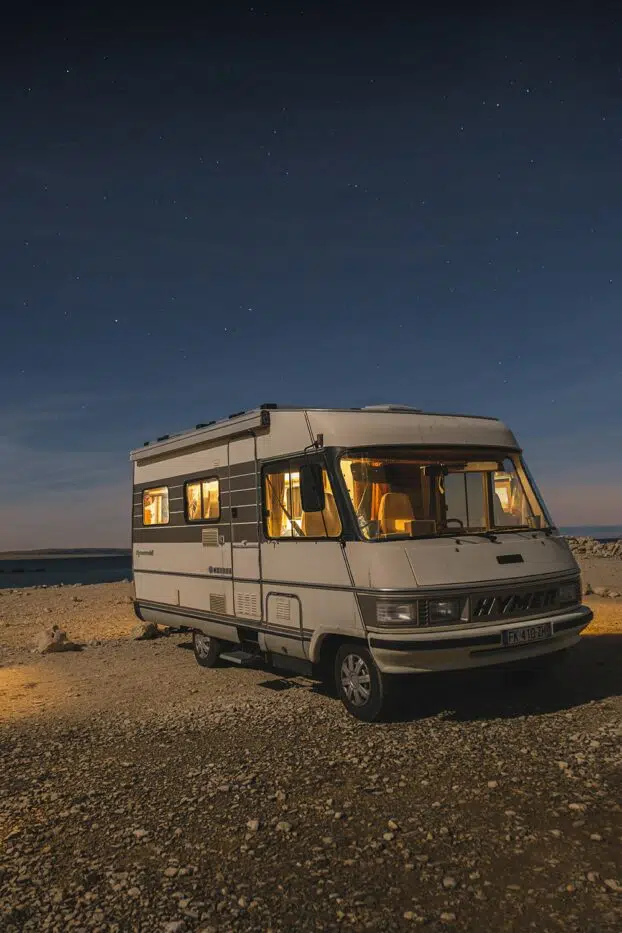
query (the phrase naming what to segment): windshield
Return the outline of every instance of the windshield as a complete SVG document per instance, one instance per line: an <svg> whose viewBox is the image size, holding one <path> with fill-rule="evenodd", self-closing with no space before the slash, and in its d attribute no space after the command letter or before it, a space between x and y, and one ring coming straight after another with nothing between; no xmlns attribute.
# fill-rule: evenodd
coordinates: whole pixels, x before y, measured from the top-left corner
<svg viewBox="0 0 622 933"><path fill-rule="evenodd" d="M403 537L418 537L532 529L549 527L550 520L518 454L489 450L441 451L378 448L369 450L348 452L340 458L340 468L362 535L369 540Z"/></svg>

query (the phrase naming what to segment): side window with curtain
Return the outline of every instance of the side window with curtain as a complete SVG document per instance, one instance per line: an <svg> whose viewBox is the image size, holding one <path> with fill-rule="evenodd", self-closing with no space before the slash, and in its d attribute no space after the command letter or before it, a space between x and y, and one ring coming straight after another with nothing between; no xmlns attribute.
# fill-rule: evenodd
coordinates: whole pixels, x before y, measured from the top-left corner
<svg viewBox="0 0 622 933"><path fill-rule="evenodd" d="M220 517L220 497L219 480L215 478L198 479L185 484L185 500L187 520L191 522L200 521L218 521Z"/></svg>
<svg viewBox="0 0 622 933"><path fill-rule="evenodd" d="M263 488L266 532L268 537L274 539L315 538L334 538L340 536L342 527L328 472L323 468L323 478L325 494L325 507L323 511L315 513L304 512L301 505L300 488L299 462L289 461L269 466L264 471Z"/></svg>
<svg viewBox="0 0 622 933"><path fill-rule="evenodd" d="M143 525L164 525L169 523L169 494L168 487L158 487L143 490Z"/></svg>

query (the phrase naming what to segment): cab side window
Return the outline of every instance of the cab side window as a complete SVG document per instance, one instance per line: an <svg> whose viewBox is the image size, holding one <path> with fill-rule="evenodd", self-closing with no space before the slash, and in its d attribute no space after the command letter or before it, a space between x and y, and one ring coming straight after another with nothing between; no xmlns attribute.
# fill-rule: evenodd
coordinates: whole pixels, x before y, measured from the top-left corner
<svg viewBox="0 0 622 933"><path fill-rule="evenodd" d="M307 538L336 538L341 534L342 526L327 470L322 470L325 495L325 509L321 512L304 512L302 508L300 489L299 463L292 461L269 466L264 470L263 485L266 533L269 538L278 539Z"/></svg>

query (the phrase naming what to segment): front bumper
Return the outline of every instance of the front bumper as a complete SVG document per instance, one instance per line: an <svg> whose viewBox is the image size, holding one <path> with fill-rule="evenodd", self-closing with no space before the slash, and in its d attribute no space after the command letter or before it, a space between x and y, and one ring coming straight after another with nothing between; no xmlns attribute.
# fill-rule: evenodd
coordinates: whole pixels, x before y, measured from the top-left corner
<svg viewBox="0 0 622 933"><path fill-rule="evenodd" d="M580 606L563 613L511 622L497 622L475 628L462 626L435 633L424 631L402 633L373 632L369 634L369 646L377 666L382 672L392 674L418 673L469 669L509 663L516 660L539 656L561 650L577 643L581 632L592 620L594 614L587 606ZM552 637L518 646L506 647L503 643L503 631L551 622Z"/></svg>

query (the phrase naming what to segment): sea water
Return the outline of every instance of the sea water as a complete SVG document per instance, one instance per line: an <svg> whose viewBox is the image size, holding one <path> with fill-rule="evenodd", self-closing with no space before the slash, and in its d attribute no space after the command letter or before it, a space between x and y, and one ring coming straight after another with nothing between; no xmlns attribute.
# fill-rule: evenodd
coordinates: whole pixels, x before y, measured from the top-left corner
<svg viewBox="0 0 622 933"><path fill-rule="evenodd" d="M622 539L622 525L599 526L595 525L585 525L583 526L560 526L561 533L572 537L590 537L601 541L610 540Z"/></svg>

